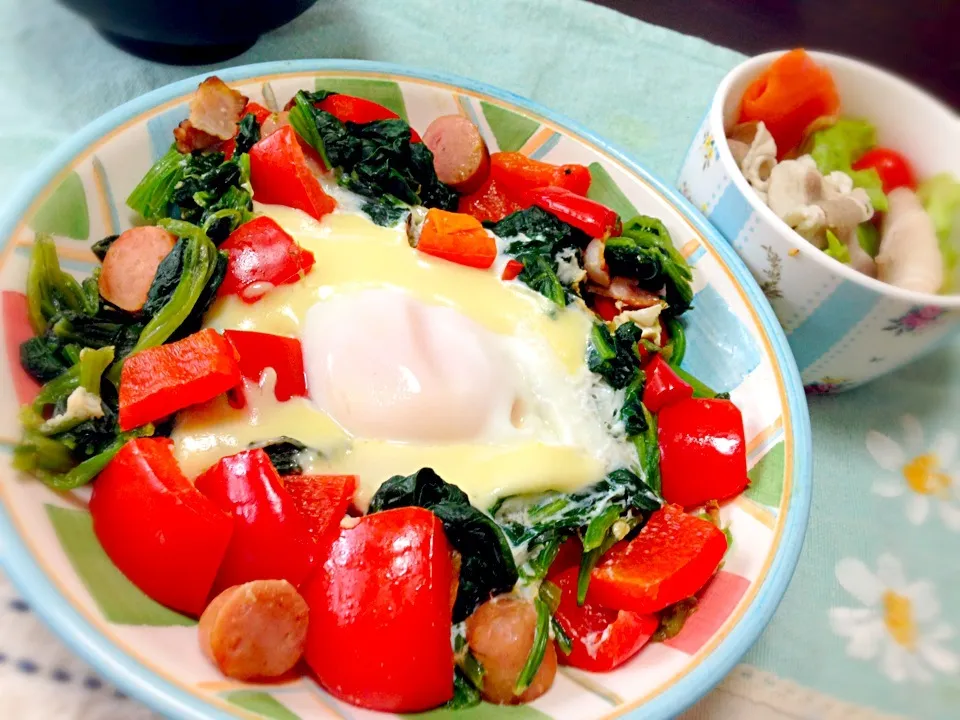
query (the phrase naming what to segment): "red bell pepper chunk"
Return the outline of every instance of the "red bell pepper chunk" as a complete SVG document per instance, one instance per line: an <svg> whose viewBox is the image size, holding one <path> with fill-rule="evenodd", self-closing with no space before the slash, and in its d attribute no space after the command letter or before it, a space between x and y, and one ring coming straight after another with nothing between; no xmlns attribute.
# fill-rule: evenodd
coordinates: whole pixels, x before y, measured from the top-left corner
<svg viewBox="0 0 960 720"><path fill-rule="evenodd" d="M186 407L207 401L239 385L241 381L240 369L233 346L215 330L205 329L176 342L146 349L126 358L122 367L119 394L119 424L123 432L163 418Z"/></svg>
<svg viewBox="0 0 960 720"><path fill-rule="evenodd" d="M450 212L434 208L428 211L416 246L419 251L460 264L481 269L489 268L496 259L497 252L496 241L483 227L479 221L470 215Z"/></svg>
<svg viewBox="0 0 960 720"><path fill-rule="evenodd" d="M24 404L32 402L39 391L40 384L24 370L20 361L19 349L22 343L35 336L29 321L28 304L26 295L20 292L5 290L2 294L2 315L4 334L4 341L10 373L18 402Z"/></svg>
<svg viewBox="0 0 960 720"><path fill-rule="evenodd" d="M215 504L234 517L234 532L215 582L215 592L253 580L284 579L297 587L306 580L314 564L315 545L307 523L297 510L296 504L284 488L281 479L266 453L260 449L252 449L224 458L196 478L195 487Z"/></svg>
<svg viewBox="0 0 960 720"><path fill-rule="evenodd" d="M621 220L616 212L599 203L560 187L544 187L529 191L526 196L528 203L541 208L554 215L562 221L585 232L590 238L605 238L619 235L622 230Z"/></svg>
<svg viewBox="0 0 960 720"><path fill-rule="evenodd" d="M333 115L342 122L349 122L364 124L378 120L393 119L398 119L399 115L384 106L364 98L340 94L334 94L315 104L316 107ZM417 143L422 141L418 133L411 126L411 142Z"/></svg>
<svg viewBox="0 0 960 720"><path fill-rule="evenodd" d="M723 500L737 495L746 488L748 481L743 420L739 409L729 400L690 398L665 407L658 415L658 441L661 459L662 494L667 501L689 508L698 506L712 500Z"/></svg>
<svg viewBox="0 0 960 720"><path fill-rule="evenodd" d="M221 296L235 294L247 303L253 303L260 299L269 287L297 282L301 277L310 271L315 261L312 253L304 249L271 218L260 216L234 230L220 247L228 252L229 256L227 272L218 292Z"/></svg>
<svg viewBox="0 0 960 720"><path fill-rule="evenodd" d="M89 505L95 534L109 557L125 576L152 599L175 610L198 616L204 608L233 532L233 519L193 487L180 470L172 452L173 442L166 438L141 438L128 441L97 477Z"/></svg>
<svg viewBox="0 0 960 720"><path fill-rule="evenodd" d="M301 342L297 339L270 334L250 331L226 330L223 335L236 348L239 358L239 365L242 376L251 382L259 383L263 372L268 368L272 368L277 376L274 389L276 399L282 403L294 397L306 397L307 393Z"/></svg>
<svg viewBox="0 0 960 720"><path fill-rule="evenodd" d="M694 392L692 386L682 380L660 354L655 354L647 366L646 371L647 376L642 399L645 406L653 413L658 413L666 406L688 398L692 398Z"/></svg>
<svg viewBox="0 0 960 720"><path fill-rule="evenodd" d="M475 191L459 198L458 211L472 216L481 222L486 221L496 222L511 214L528 206L520 203L508 196L494 181L491 175L483 185Z"/></svg>
<svg viewBox="0 0 960 720"><path fill-rule="evenodd" d="M502 280L507 281L511 281L517 278L522 271L524 267L523 263L514 259L510 259L506 264L502 273Z"/></svg>
<svg viewBox="0 0 960 720"><path fill-rule="evenodd" d="M614 299L596 294L593 298L593 308L596 314L602 319L607 322L613 321L616 316L620 314L621 310L617 305Z"/></svg>
<svg viewBox="0 0 960 720"><path fill-rule="evenodd" d="M323 545L334 540L339 533L340 523L351 504L357 488L358 480L354 475L325 475L321 476L289 475L284 478L284 487L307 524L309 532L316 542Z"/></svg>
<svg viewBox="0 0 960 720"><path fill-rule="evenodd" d="M251 182L256 200L263 203L283 205L299 209L318 220L335 209L337 203L322 188L319 182L310 170L294 129L288 124L255 144L249 151Z"/></svg>
<svg viewBox="0 0 960 720"><path fill-rule="evenodd" d="M450 597L453 574L450 549L438 518L426 509L411 507L385 511L363 517L354 528L342 529L324 565L319 568L302 592L311 610L305 657L323 687L335 697L363 708L396 713L413 713L435 708L452 698L454 660L450 638L452 607Z"/></svg>
<svg viewBox="0 0 960 720"><path fill-rule="evenodd" d="M611 608L646 614L653 613L695 594L715 573L727 549L725 534L711 522L685 513L679 505L667 505L653 514L647 524L633 540L619 544L609 551L592 573L587 600Z"/></svg>
<svg viewBox="0 0 960 720"><path fill-rule="evenodd" d="M249 114L252 114L260 125L271 115L273 114L272 111L262 105L253 101L248 101L241 115L241 118Z"/></svg>
<svg viewBox="0 0 960 720"><path fill-rule="evenodd" d="M561 601L554 616L571 641L571 651L569 655L558 653L559 663L594 672L606 672L618 667L638 653L659 627L659 618L652 614L642 614L624 610L612 610L592 602L590 597L581 607L577 603L578 568L572 566L551 580L561 589Z"/></svg>
<svg viewBox="0 0 960 720"><path fill-rule="evenodd" d="M504 191L521 201L527 191L538 188L551 186L564 188L578 195L585 196L589 189L591 178L589 169L583 165L571 164L559 166L533 159L518 152L499 152L491 155L491 175Z"/></svg>
<svg viewBox="0 0 960 720"><path fill-rule="evenodd" d="M583 546L581 540L577 535L573 535L562 543L554 560L550 567L547 576L549 580L556 576L571 568L579 568L583 553Z"/></svg>

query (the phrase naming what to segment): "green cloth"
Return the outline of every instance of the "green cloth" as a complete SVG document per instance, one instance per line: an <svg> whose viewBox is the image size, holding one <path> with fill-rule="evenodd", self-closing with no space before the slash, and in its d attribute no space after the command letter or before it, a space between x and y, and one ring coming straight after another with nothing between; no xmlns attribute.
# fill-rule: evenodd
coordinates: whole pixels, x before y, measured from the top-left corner
<svg viewBox="0 0 960 720"><path fill-rule="evenodd" d="M843 396L811 399L815 456L815 489L809 534L794 582L772 625L745 662L843 700L913 717L953 717L960 701L958 642L948 635L960 622L960 511L957 439L960 398L960 347L954 346L895 374ZM269 34L229 65L271 60L329 57L370 59L456 73L509 89L565 114L632 152L653 172L670 182L722 76L743 58L739 54L575 0L323 0L290 25ZM83 21L49 0L0 6L0 77L4 111L0 116L0 183L7 191L49 150L87 122L128 99L169 82L220 66L170 67L136 59L107 44ZM882 621L895 606L901 608L900 645ZM910 460L932 450L939 457L926 471ZM939 482L937 494L916 493L904 479L909 476L920 490ZM884 582L910 602L906 606L882 591ZM926 685L914 670L914 660L933 681ZM904 666L909 677L895 682ZM929 649L934 636L940 649Z"/></svg>

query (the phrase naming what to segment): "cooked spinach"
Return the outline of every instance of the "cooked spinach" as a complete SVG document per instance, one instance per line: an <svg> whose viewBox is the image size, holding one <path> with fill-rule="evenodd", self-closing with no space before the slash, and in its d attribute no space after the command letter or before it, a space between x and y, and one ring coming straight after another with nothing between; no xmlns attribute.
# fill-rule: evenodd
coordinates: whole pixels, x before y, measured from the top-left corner
<svg viewBox="0 0 960 720"><path fill-rule="evenodd" d="M650 512L659 508L663 502L658 493L651 488L635 473L627 469L619 469L611 472L604 479L585 489L574 493L547 492L532 496L524 495L512 496L499 502L492 511L493 516L514 545L531 548L555 542L558 538L590 525L596 518L604 515L612 506L618 509L618 517L634 511Z"/></svg>
<svg viewBox="0 0 960 720"><path fill-rule="evenodd" d="M442 706L442 710L456 711L463 710L473 707L481 703L481 698L480 691L466 678L458 666L454 673L454 691L453 696L447 703Z"/></svg>
<svg viewBox="0 0 960 720"><path fill-rule="evenodd" d="M615 389L625 388L632 383L639 373L640 360L636 345L639 339L640 328L631 322L623 323L613 335L605 323L599 322L594 324L591 332L587 358L588 369L603 377L605 381Z"/></svg>
<svg viewBox="0 0 960 720"><path fill-rule="evenodd" d="M559 305L564 307L567 303L567 294L566 289L558 277L556 270L556 263L541 255L531 254L518 256L524 267L517 278L533 289Z"/></svg>
<svg viewBox="0 0 960 720"><path fill-rule="evenodd" d="M19 350L20 363L24 370L39 382L44 383L54 379L68 369L72 362L67 362L62 353L62 346L56 339L46 334L45 335L31 338L21 343Z"/></svg>
<svg viewBox="0 0 960 720"><path fill-rule="evenodd" d="M567 248L583 248L588 244L589 238L585 233L561 221L557 217L538 207L531 207L511 214L496 223L488 222L483 224L499 237L506 239L522 236L527 240L519 240L510 244L507 251L511 255L516 256L532 253L546 256L552 259L557 254Z"/></svg>
<svg viewBox="0 0 960 720"><path fill-rule="evenodd" d="M624 423L625 431L628 436L633 436L644 432L648 429L647 412L642 400L645 383L645 374L641 370L632 382L627 386L623 403L619 415L620 420Z"/></svg>
<svg viewBox="0 0 960 720"><path fill-rule="evenodd" d="M252 197L249 185L249 157L238 152L228 161L222 152L195 152L188 154L179 153L174 145L148 172L127 199L127 204L149 221L155 221L166 218L181 219L201 226L216 243L224 240L233 229L251 218ZM241 138L245 144L253 137L251 129L243 138L238 137L238 148Z"/></svg>
<svg viewBox="0 0 960 720"><path fill-rule="evenodd" d="M239 155L248 153L251 147L259 141L261 136L261 126L254 114L248 113L239 122L237 135L235 139L235 146L234 155Z"/></svg>
<svg viewBox="0 0 960 720"><path fill-rule="evenodd" d="M386 198L381 199L368 201L361 207L362 211L368 215L374 223L381 226L388 227L396 226L401 220L406 215L410 212L409 206Z"/></svg>
<svg viewBox="0 0 960 720"><path fill-rule="evenodd" d="M317 95L300 91L290 111L290 122L299 135L318 152L327 167L337 169L339 183L360 195L375 201L387 195L402 203L451 210L456 210L458 197L456 192L439 180L434 169L432 152L422 143L411 143L410 126L400 118L361 123L342 122L333 115L314 106Z"/></svg>
<svg viewBox="0 0 960 720"><path fill-rule="evenodd" d="M537 617L537 622L533 642L526 661L516 680L513 693L519 697L530 686L542 663L549 640L549 632L551 616L550 607L538 596L534 601Z"/></svg>
<svg viewBox="0 0 960 720"><path fill-rule="evenodd" d="M511 590L519 577L511 550L502 530L492 518L472 506L466 493L439 477L432 469L425 468L410 476L395 476L386 481L376 492L370 503L370 512L377 512L394 508L415 506L429 509L440 519L449 542L461 555L460 581L453 613L454 623L464 619L481 604L493 596Z"/></svg>
<svg viewBox="0 0 960 720"><path fill-rule="evenodd" d="M61 269L55 244L51 236L41 233L36 236L27 277L27 299L29 320L35 333L42 334L48 327L51 321L61 313L68 310L80 313L91 313L96 312L94 300L86 289L71 275Z"/></svg>
<svg viewBox="0 0 960 720"><path fill-rule="evenodd" d="M251 443L249 448L262 448L270 458L271 463L280 475L300 474L304 471L300 461L301 454L308 449L305 444L293 438L286 436L280 436L269 440Z"/></svg>
<svg viewBox="0 0 960 720"><path fill-rule="evenodd" d="M638 214L624 224L621 236L609 238L606 242L604 256L612 275L636 279L641 287L653 292L663 291L668 306L663 312L668 316L680 315L691 307L693 296L691 271L686 261L674 246L668 230L658 219Z"/></svg>

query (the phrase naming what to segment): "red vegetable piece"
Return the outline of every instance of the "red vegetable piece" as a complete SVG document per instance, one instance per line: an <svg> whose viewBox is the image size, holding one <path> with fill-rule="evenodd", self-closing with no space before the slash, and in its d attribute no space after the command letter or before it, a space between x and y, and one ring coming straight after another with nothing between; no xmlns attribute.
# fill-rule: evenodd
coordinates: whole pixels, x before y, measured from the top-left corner
<svg viewBox="0 0 960 720"><path fill-rule="evenodd" d="M648 642L659 626L659 619L656 615L609 609L597 604L589 597L582 607L577 605L578 568L572 567L551 579L562 592L559 606L554 616L571 640L571 651L569 655L558 653L559 663L594 672L606 672L618 667L634 656Z"/></svg>
<svg viewBox="0 0 960 720"><path fill-rule="evenodd" d="M907 187L914 191L917 185L915 172L907 159L901 154L889 148L876 147L868 151L853 164L853 169L858 171L872 168L876 170L881 179L883 192L887 193L899 187Z"/></svg>
<svg viewBox="0 0 960 720"><path fill-rule="evenodd" d="M203 610L233 533L233 520L199 492L181 472L173 455L173 442L166 438L141 438L128 441L97 477L89 505L95 534L112 562L138 587L152 599L175 610L196 616Z"/></svg>
<svg viewBox="0 0 960 720"><path fill-rule="evenodd" d="M298 511L295 503L285 489L267 454L262 449L252 449L224 458L196 478L195 486L221 509L233 515L235 529L214 585L215 592L253 580L285 579L297 588L306 580L313 567L315 547L308 524Z"/></svg>
<svg viewBox="0 0 960 720"><path fill-rule="evenodd" d="M658 415L658 441L661 458L662 494L667 501L689 508L701 505L711 500L722 500L735 496L745 489L748 481L743 420L739 409L729 400L690 398L665 407Z"/></svg>
<svg viewBox="0 0 960 720"><path fill-rule="evenodd" d="M593 296L593 308L596 314L602 319L607 322L611 322L622 311L618 307L614 299L599 295Z"/></svg>
<svg viewBox="0 0 960 720"><path fill-rule="evenodd" d="M309 532L316 542L323 544L333 541L339 533L339 525L351 504L359 482L355 475L325 475L319 476L289 475L284 478L284 487L307 524Z"/></svg>
<svg viewBox="0 0 960 720"><path fill-rule="evenodd" d="M260 216L237 228L220 246L229 256L227 272L219 291L220 295L236 294L247 303L255 303L272 286L297 282L301 276L309 272L314 263L314 255L309 251L304 249L271 218Z"/></svg>
<svg viewBox="0 0 960 720"><path fill-rule="evenodd" d="M251 382L258 383L264 371L268 368L272 368L276 375L275 396L278 401L284 402L294 397L307 397L301 342L297 339L270 334L250 331L226 330L223 335L234 346L239 356L239 365L242 376Z"/></svg>
<svg viewBox="0 0 960 720"><path fill-rule="evenodd" d="M676 373L660 354L655 354L646 368L647 377L642 400L645 406L653 413L658 413L668 405L693 396L693 388L683 380Z"/></svg>
<svg viewBox="0 0 960 720"><path fill-rule="evenodd" d="M579 568L583 553L583 548L581 540L577 535L573 535L562 543L555 558L548 571L548 578L551 579L556 576L571 568Z"/></svg>
<svg viewBox="0 0 960 720"><path fill-rule="evenodd" d="M302 210L318 220L335 209L336 203L322 188L318 180L311 172L295 131L291 126L287 125L257 142L249 151L251 180L256 200L263 203L283 205Z"/></svg>
<svg viewBox="0 0 960 720"><path fill-rule="evenodd" d="M368 709L398 713L413 713L435 708L452 698L454 661L450 638L452 615L450 592L453 573L449 547L439 520L428 510L412 507L380 512L361 518L355 527L342 530L328 557L302 592L311 610L305 658L322 686L337 698Z"/></svg>
<svg viewBox="0 0 960 720"><path fill-rule="evenodd" d="M483 269L489 268L496 259L497 252L496 241L483 227L479 221L470 215L445 211L440 209L432 208L427 213L417 245L419 251L457 263L471 267Z"/></svg>
<svg viewBox="0 0 960 720"><path fill-rule="evenodd" d="M591 238L605 238L619 235L622 230L621 221L616 212L597 202L560 187L545 187L529 191L526 196L529 203L539 207L554 215L564 222L583 231Z"/></svg>
<svg viewBox="0 0 960 720"><path fill-rule="evenodd" d="M248 101L241 115L241 119L248 114L252 114L260 125L272 114L272 111L262 105L253 101Z"/></svg>
<svg viewBox="0 0 960 720"><path fill-rule="evenodd" d="M514 259L510 259L506 264L502 273L502 280L509 281L516 279L522 271L524 267L523 263Z"/></svg>
<svg viewBox="0 0 960 720"><path fill-rule="evenodd" d="M19 349L21 344L35 335L29 321L28 306L26 295L17 291L4 290L2 294L2 315L4 334L4 341L10 373L18 402L24 404L33 402L41 385L24 370L20 361Z"/></svg>
<svg viewBox="0 0 960 720"><path fill-rule="evenodd" d="M240 369L233 346L213 329L205 329L176 342L146 349L128 357L123 363L119 393L119 424L121 430L126 431L163 418L186 407L207 401L239 385L241 381Z"/></svg>
<svg viewBox="0 0 960 720"><path fill-rule="evenodd" d="M379 120L392 119L398 119L399 115L393 111L375 102L363 98L341 94L334 94L315 104L316 107L333 115L342 122L351 122L363 124ZM421 137L411 126L411 142L421 142Z"/></svg>
<svg viewBox="0 0 960 720"><path fill-rule="evenodd" d="M528 206L523 205L510 197L498 186L491 175L479 189L467 195L462 195L459 199L458 211L472 216L481 222L486 221L496 222L511 214Z"/></svg>
<svg viewBox="0 0 960 720"><path fill-rule="evenodd" d="M587 600L604 606L644 614L653 613L694 594L713 576L727 549L725 534L711 522L685 513L679 505L667 505L653 514L647 524L633 540L616 545L601 561L592 573Z"/></svg>
<svg viewBox="0 0 960 720"><path fill-rule="evenodd" d="M588 168L582 165L570 164L559 166L533 159L518 152L499 152L491 155L491 174L502 189L516 199L522 201L526 192L538 188L550 186L560 187L580 195L586 195L591 182L591 176Z"/></svg>

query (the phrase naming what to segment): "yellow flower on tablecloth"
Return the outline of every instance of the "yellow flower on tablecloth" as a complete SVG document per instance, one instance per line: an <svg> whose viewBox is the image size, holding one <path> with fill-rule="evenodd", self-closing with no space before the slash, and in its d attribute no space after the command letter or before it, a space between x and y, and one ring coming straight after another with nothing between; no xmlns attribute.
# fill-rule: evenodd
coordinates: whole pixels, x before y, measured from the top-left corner
<svg viewBox="0 0 960 720"><path fill-rule="evenodd" d="M901 420L904 434L902 444L875 430L868 431L866 442L868 451L878 465L891 474L877 478L871 490L880 497L893 498L906 496L906 515L910 522L919 525L926 521L932 509L936 509L944 525L955 532L960 532L960 476L953 466L957 456L958 436L948 431L941 431L928 448L925 443L923 431L918 420L913 415L904 415Z"/></svg>
<svg viewBox="0 0 960 720"><path fill-rule="evenodd" d="M845 653L852 658L877 661L882 672L894 682L915 681L926 683L933 682L935 672L950 675L960 673L960 657L941 644L954 636L954 628L940 620L940 606L934 586L928 581L907 582L900 560L885 553L878 558L876 574L857 558L845 558L838 562L835 572L839 584L863 606L859 607L834 607L829 610L830 625L835 634L848 640Z"/></svg>

